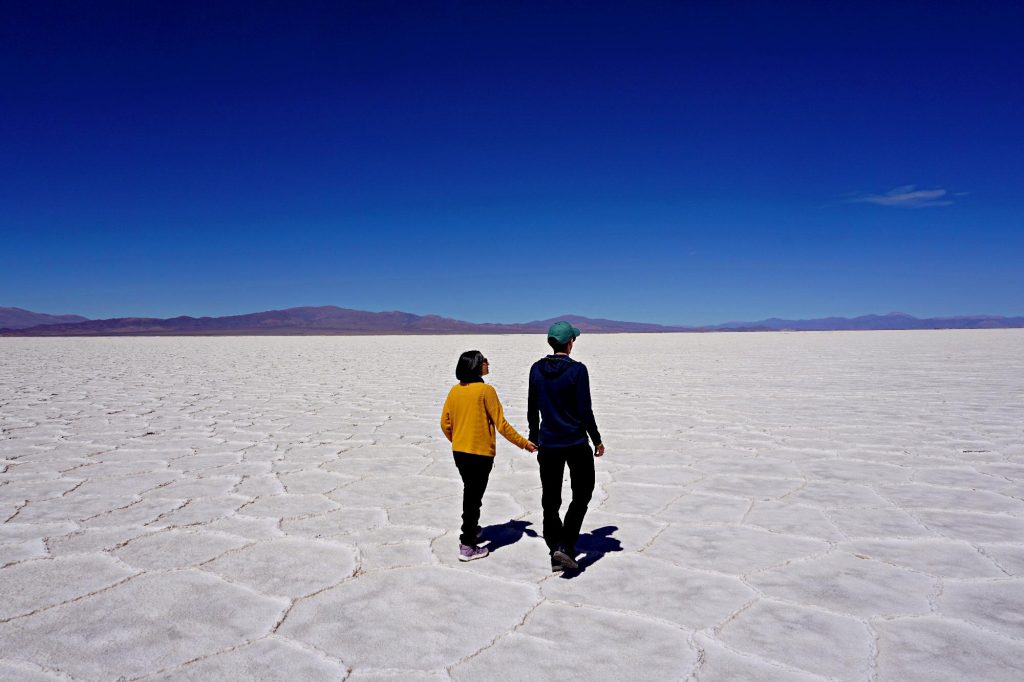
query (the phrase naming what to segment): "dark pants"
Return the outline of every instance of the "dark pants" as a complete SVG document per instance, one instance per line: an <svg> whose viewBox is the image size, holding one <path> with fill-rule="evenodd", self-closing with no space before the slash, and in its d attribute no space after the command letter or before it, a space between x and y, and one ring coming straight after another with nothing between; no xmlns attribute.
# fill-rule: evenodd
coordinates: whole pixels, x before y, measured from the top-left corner
<svg viewBox="0 0 1024 682"><path fill-rule="evenodd" d="M542 485L543 531L545 541L550 551L562 547L573 553L595 484L594 456L588 444L583 444L565 448L540 448L537 455ZM560 516L562 482L566 464L569 469L572 497L563 522Z"/></svg>
<svg viewBox="0 0 1024 682"><path fill-rule="evenodd" d="M482 500L493 464L493 457L455 451L453 451L454 460L464 484L462 522L460 542L465 545L475 545L477 541L477 529L479 522Z"/></svg>

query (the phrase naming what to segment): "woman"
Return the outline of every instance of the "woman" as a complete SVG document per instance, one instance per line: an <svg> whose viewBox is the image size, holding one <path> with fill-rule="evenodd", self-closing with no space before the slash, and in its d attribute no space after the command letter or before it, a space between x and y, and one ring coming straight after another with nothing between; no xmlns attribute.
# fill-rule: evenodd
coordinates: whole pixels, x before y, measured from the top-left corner
<svg viewBox="0 0 1024 682"><path fill-rule="evenodd" d="M463 352L458 361L455 374L460 382L450 390L443 407L440 423L445 436L452 442L454 459L464 484L462 520L459 561L470 561L488 556L488 549L478 546L480 529L478 525L481 505L496 451L496 430L512 443L531 452L536 452L536 446L517 432L505 419L500 401L494 388L483 382L483 377L489 373L489 362L478 350Z"/></svg>

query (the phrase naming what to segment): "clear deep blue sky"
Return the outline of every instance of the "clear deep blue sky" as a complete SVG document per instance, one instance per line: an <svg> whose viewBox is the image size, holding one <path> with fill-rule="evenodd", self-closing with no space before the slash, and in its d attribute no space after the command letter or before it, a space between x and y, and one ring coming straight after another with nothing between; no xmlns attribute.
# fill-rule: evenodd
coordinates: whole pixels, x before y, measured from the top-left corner
<svg viewBox="0 0 1024 682"><path fill-rule="evenodd" d="M1024 314L1024 11L1020 3L709 2L255 2L5 3L0 21L0 305L95 317L233 314L307 304L432 313L475 321L524 321L565 314L683 324L898 311L924 316L966 313Z"/></svg>

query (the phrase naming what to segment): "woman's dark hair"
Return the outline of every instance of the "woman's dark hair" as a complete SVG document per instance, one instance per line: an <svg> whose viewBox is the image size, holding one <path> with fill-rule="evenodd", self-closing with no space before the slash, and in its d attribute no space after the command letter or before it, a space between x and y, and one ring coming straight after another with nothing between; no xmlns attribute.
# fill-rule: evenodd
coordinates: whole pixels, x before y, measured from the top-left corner
<svg viewBox="0 0 1024 682"><path fill-rule="evenodd" d="M482 368L485 358L481 352L477 350L470 350L461 354L457 363L455 373L457 378L460 382L465 383L480 380L482 375Z"/></svg>

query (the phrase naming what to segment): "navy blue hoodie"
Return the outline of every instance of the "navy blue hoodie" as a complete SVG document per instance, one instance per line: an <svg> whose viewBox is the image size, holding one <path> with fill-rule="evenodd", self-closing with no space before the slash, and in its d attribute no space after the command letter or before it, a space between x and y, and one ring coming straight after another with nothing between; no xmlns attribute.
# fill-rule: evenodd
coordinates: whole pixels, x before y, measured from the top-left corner
<svg viewBox="0 0 1024 682"><path fill-rule="evenodd" d="M586 443L588 434L594 446L602 443L592 408L588 372L585 364L572 360L568 355L549 355L539 360L531 367L529 381L528 412L529 439L541 447L569 447Z"/></svg>

